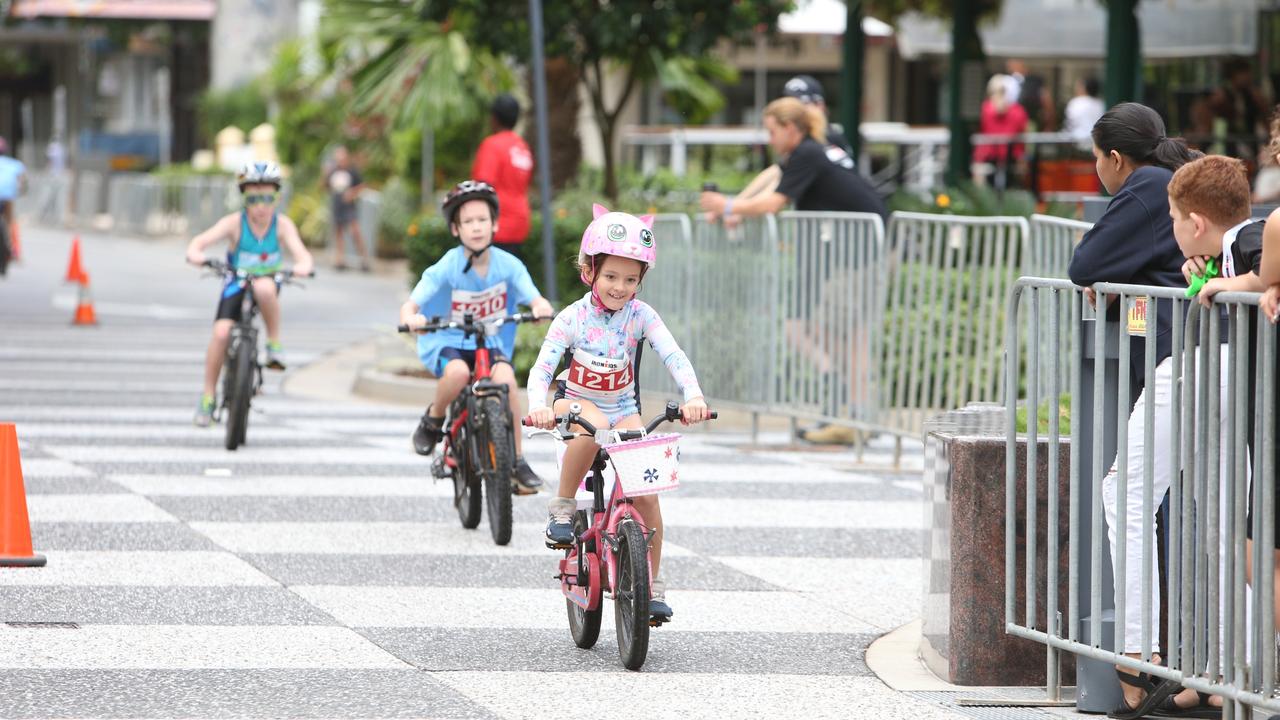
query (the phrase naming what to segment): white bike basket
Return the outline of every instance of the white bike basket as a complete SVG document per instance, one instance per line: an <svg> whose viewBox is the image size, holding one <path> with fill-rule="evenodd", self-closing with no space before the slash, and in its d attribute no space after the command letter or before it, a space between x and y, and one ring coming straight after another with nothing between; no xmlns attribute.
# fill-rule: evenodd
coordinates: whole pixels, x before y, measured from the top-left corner
<svg viewBox="0 0 1280 720"><path fill-rule="evenodd" d="M654 494L679 488L679 434L667 434L653 434L639 440L605 445L619 481L626 496L632 497Z"/></svg>

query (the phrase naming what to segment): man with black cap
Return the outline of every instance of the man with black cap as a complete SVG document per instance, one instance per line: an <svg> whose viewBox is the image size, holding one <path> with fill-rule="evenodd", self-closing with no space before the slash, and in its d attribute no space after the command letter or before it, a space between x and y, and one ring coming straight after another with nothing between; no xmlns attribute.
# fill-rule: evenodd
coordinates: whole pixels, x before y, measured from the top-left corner
<svg viewBox="0 0 1280 720"><path fill-rule="evenodd" d="M808 105L817 106L829 119L829 111L826 105L822 85L810 75L797 75L788 80L784 87L783 95L793 97ZM826 150L829 160L851 171L854 167L851 145L838 125L828 123L826 131Z"/></svg>
<svg viewBox="0 0 1280 720"><path fill-rule="evenodd" d="M530 227L530 210L527 195L533 168L533 157L526 143L514 130L520 115L520 106L513 96L503 93L495 98L490 108L493 133L482 142L474 160L471 176L475 180L488 183L496 189L499 205L502 209L502 219L493 241L509 252L522 256L519 249L528 236Z"/></svg>

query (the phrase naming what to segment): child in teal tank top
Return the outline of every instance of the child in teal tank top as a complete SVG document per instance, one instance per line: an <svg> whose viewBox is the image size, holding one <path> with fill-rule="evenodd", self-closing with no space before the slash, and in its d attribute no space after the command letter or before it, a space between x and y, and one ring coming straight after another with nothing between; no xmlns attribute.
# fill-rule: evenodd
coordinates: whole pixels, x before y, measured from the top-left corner
<svg viewBox="0 0 1280 720"><path fill-rule="evenodd" d="M238 177L245 209L225 216L210 228L193 238L187 249L187 261L196 265L204 265L206 248L224 241L229 244L227 255L228 265L255 274L267 274L252 280L254 295L267 330L267 368L282 370L284 366L280 335L280 311L277 285L271 275L283 267L282 249L287 249L294 262L293 274L309 275L313 267L313 258L303 244L296 226L291 219L276 210L281 179L276 163L249 163ZM240 318L244 284L233 275L229 275L222 289L210 342L207 350L203 391L194 419L196 426L208 426L212 421L215 388L225 355L231 329Z"/></svg>

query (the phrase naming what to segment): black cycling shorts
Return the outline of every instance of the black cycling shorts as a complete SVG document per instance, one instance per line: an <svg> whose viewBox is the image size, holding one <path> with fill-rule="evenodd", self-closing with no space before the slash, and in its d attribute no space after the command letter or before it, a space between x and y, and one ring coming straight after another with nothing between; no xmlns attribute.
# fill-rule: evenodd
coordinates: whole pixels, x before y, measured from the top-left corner
<svg viewBox="0 0 1280 720"><path fill-rule="evenodd" d="M452 360L457 359L465 361L469 368L474 372L475 364L475 350L466 350L447 346L440 351L437 361L437 367L433 369L437 378L442 376L445 366ZM490 348L490 359L491 367L501 363L513 365L511 361L496 348Z"/></svg>

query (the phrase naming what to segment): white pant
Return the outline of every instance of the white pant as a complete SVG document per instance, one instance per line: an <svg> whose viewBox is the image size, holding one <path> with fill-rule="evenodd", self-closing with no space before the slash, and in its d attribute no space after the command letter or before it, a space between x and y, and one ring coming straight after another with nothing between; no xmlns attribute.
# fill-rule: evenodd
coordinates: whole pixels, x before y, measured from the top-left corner
<svg viewBox="0 0 1280 720"><path fill-rule="evenodd" d="M1173 421L1172 399L1173 395L1172 358L1167 358L1156 367L1154 385L1144 388L1128 420L1128 446L1125 458L1127 470L1125 518L1125 576L1115 578L1116 592L1123 592L1125 609L1123 653L1143 652L1142 589L1144 537L1144 497L1145 399L1148 392L1154 392L1154 442L1152 484L1152 527L1154 533L1154 517L1177 471L1176 460L1172 455L1171 432ZM1225 483L1231 453L1227 450L1229 355L1227 345L1223 344L1220 353L1220 429L1219 478ZM1116 466L1114 464L1103 480L1102 494L1113 568L1117 567L1117 516L1119 507ZM1159 651L1160 587L1158 569L1158 545L1152 536L1150 564L1151 652ZM1226 529L1230 515L1225 503L1226 494L1224 486L1219 489L1220 559L1225 566L1231 552L1226 543ZM1221 628L1223 617L1219 612L1219 638L1225 637ZM1207 452L1207 448L1195 448L1192 453ZM1223 601L1220 611L1227 605Z"/></svg>

